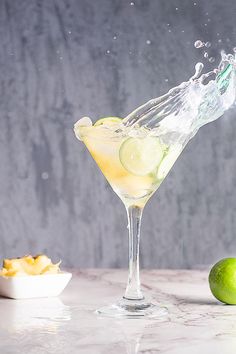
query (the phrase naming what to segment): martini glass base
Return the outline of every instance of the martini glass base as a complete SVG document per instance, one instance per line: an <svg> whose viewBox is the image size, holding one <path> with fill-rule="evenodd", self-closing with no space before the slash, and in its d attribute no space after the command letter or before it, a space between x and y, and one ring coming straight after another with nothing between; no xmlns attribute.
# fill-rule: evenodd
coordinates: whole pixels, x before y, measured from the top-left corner
<svg viewBox="0 0 236 354"><path fill-rule="evenodd" d="M102 316L110 317L123 318L145 318L143 319L150 318L161 319L168 315L168 311L166 307L161 306L150 303L148 303L144 300L130 300L123 298L122 300L114 304L109 305L96 310L96 313Z"/></svg>

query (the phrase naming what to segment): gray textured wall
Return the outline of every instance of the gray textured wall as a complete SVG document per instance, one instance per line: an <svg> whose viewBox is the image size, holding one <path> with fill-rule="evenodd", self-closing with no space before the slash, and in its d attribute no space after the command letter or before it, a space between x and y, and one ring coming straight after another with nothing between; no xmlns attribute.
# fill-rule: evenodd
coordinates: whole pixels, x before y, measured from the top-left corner
<svg viewBox="0 0 236 354"><path fill-rule="evenodd" d="M195 62L202 58L202 53L192 46L196 39L210 40L214 44L210 52L214 56L222 47L229 49L235 46L235 25L236 5L235 0L196 1L186 0L134 0L134 6L128 0L40 0L0 0L0 205L0 257L9 257L29 253L46 252L55 258L62 258L67 266L85 267L104 266L118 267L127 265L126 212L121 202L108 185L82 144L75 139L72 129L73 123L82 116L87 115L96 118L109 115L124 116L137 106L149 99L163 93L192 74ZM193 267L197 264L208 264L223 256L236 255L236 113L231 111L218 121L203 128L187 147L166 180L147 206L143 217L141 259L143 267Z"/></svg>

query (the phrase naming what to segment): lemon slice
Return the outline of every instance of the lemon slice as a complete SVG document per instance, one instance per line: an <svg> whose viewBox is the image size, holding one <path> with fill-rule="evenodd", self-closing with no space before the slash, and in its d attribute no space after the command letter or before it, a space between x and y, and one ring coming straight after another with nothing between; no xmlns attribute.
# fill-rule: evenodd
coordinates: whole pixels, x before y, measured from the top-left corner
<svg viewBox="0 0 236 354"><path fill-rule="evenodd" d="M121 163L126 170L135 175L140 176L144 176L148 174L157 168L163 157L164 153L163 145L160 142L158 138L154 137L148 137L144 138L129 138L123 142L120 148L119 155Z"/></svg>
<svg viewBox="0 0 236 354"><path fill-rule="evenodd" d="M164 179L177 159L181 152L183 148L182 145L178 144L170 147L166 155L163 159L158 169L157 176L158 179L160 180Z"/></svg>
<svg viewBox="0 0 236 354"><path fill-rule="evenodd" d="M95 122L94 126L107 125L113 124L116 123L121 123L122 119L117 117L105 117L107 118L102 118Z"/></svg>

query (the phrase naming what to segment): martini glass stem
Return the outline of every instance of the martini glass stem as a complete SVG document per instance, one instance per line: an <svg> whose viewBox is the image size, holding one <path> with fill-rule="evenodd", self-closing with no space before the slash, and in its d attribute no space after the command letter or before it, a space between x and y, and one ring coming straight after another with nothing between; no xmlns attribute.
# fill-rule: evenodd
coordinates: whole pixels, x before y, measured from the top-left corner
<svg viewBox="0 0 236 354"><path fill-rule="evenodd" d="M139 254L140 234L140 230L142 214L143 208L136 206L127 207L128 222L129 236L129 273L127 285L124 297L124 299L131 300L140 300L145 299L141 291L140 285L139 266Z"/></svg>

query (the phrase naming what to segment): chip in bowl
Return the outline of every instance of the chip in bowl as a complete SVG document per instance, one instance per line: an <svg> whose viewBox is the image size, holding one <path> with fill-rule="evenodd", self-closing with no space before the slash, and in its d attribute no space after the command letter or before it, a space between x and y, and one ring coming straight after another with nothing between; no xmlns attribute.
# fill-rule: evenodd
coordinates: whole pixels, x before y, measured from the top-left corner
<svg viewBox="0 0 236 354"><path fill-rule="evenodd" d="M32 257L31 254L20 258L4 259L3 263L3 267L0 273L0 296L17 299L58 296L64 289L72 277L72 273L61 271L60 268L60 262L53 264L50 258L45 255L39 255Z"/></svg>

